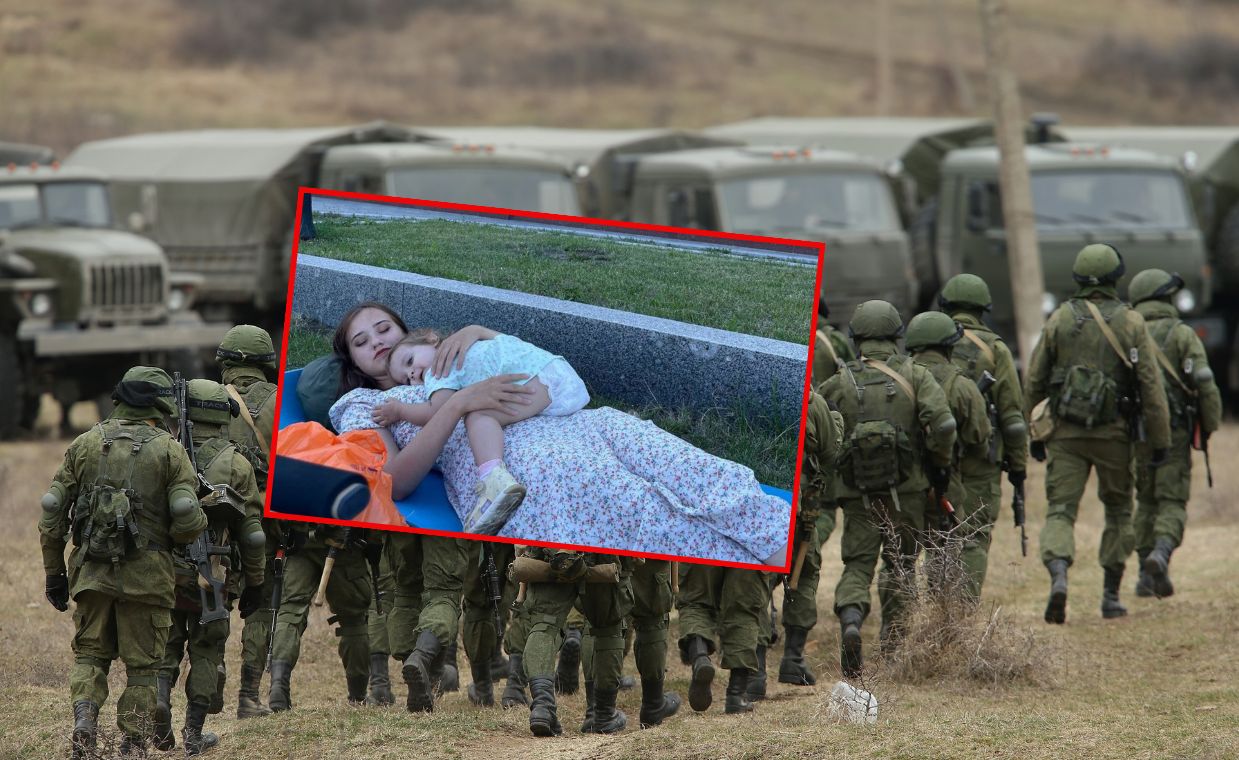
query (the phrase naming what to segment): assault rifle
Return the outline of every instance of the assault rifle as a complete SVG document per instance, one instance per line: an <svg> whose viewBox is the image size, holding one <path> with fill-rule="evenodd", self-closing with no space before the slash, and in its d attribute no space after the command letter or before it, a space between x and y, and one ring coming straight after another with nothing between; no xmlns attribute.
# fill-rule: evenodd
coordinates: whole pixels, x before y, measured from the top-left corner
<svg viewBox="0 0 1239 760"><path fill-rule="evenodd" d="M1014 488L1012 507L1014 519L1014 525L1020 529L1020 540L1022 556L1026 557L1028 544L1025 527L1026 518L1025 509L1025 499L1024 486L1022 483Z"/></svg>
<svg viewBox="0 0 1239 760"><path fill-rule="evenodd" d="M500 578L494 558L493 548L490 543L484 542L482 546L482 571L487 585L488 595L494 616L495 634L498 640L502 635L503 629L502 600Z"/></svg>
<svg viewBox="0 0 1239 760"><path fill-rule="evenodd" d="M273 578L271 602L272 614L270 630L268 634L267 651L267 667L269 671L271 665L278 612L282 601L282 595L284 580L285 559L287 547L283 530L277 524L276 529L279 533L279 539L272 563Z"/></svg>
<svg viewBox="0 0 1239 760"><path fill-rule="evenodd" d="M1129 356L1132 394L1132 403L1129 411L1131 415L1129 423L1130 433L1133 442L1144 443L1147 439L1143 413L1143 407L1138 369L1139 357L1138 349L1134 346L1129 349Z"/></svg>
<svg viewBox="0 0 1239 760"><path fill-rule="evenodd" d="M230 556L231 550L228 545L213 545L210 540L210 528L206 528L185 548L189 558L199 572L198 587L202 612L199 624L206 624L213 621L227 618L230 613L226 606L226 598L223 579L215 577L212 562L212 556ZM192 436L193 423L189 420L187 410L188 395L187 382L178 371L173 376L173 396L178 409L178 440L190 458L200 489L200 495L208 494L215 490L198 468ZM207 594L208 588L212 591L210 600Z"/></svg>
<svg viewBox="0 0 1239 760"><path fill-rule="evenodd" d="M983 371L981 378L976 381L976 386L985 400L987 416L991 425L991 435L989 441L987 459L990 464L996 464L998 460L999 420L997 406L991 398L989 391L997 381L989 371Z"/></svg>
<svg viewBox="0 0 1239 760"><path fill-rule="evenodd" d="M383 615L382 593L379 582L382 547L381 538L374 542L373 532L368 532L366 540L360 541L369 566L376 609L376 614ZM372 541L376 544L371 546Z"/></svg>
<svg viewBox="0 0 1239 760"><path fill-rule="evenodd" d="M1203 430L1199 416L1199 410L1195 409L1193 416L1193 432L1191 446L1203 452L1206 468L1207 481L1209 488L1213 488L1213 479L1209 455L1208 444L1208 436Z"/></svg>

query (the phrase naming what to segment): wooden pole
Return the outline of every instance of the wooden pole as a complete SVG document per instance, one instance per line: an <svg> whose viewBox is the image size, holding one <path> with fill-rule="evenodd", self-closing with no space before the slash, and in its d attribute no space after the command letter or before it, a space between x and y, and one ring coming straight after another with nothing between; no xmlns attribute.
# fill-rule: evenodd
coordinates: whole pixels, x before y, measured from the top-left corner
<svg viewBox="0 0 1239 760"><path fill-rule="evenodd" d="M890 0L877 0L876 7L877 16L875 45L876 49L876 115L881 116L891 115L894 93L893 62L890 41Z"/></svg>
<svg viewBox="0 0 1239 760"><path fill-rule="evenodd" d="M995 130L1000 156L1000 182L1013 305L1019 352L1025 367L1030 359L1043 322L1041 307L1044 283L1037 241L1028 167L1024 150L1024 125L1017 79L1009 63L1008 20L1005 0L979 0L988 75L995 120Z"/></svg>

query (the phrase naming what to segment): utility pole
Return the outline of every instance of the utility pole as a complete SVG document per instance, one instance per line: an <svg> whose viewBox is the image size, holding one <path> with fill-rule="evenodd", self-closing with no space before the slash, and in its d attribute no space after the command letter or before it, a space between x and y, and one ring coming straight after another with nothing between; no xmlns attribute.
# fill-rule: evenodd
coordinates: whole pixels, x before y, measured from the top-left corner
<svg viewBox="0 0 1239 760"><path fill-rule="evenodd" d="M890 41L890 0L876 0L876 37L875 42L876 56L876 115L881 116L890 116L892 109L894 84L893 65Z"/></svg>
<svg viewBox="0 0 1239 760"><path fill-rule="evenodd" d="M1037 242L1029 173L1025 153L1023 118L1017 80L1010 66L1008 42L1008 19L1005 0L979 0L988 76L995 119L995 130L1000 156L1000 184L1018 348L1024 367L1029 362L1043 322L1042 307L1044 281Z"/></svg>

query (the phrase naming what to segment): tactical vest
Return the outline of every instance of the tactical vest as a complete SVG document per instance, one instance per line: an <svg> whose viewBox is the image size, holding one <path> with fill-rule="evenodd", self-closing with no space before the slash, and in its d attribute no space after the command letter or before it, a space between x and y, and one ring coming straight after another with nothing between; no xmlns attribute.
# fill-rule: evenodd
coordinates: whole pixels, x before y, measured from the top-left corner
<svg viewBox="0 0 1239 760"><path fill-rule="evenodd" d="M965 327L963 337L952 346L951 363L957 367L974 383L980 383L984 373L989 372L994 378L998 376L996 357L994 345L999 339L992 334ZM986 443L991 462L996 463L1001 457L1002 439L1000 434L994 385L982 393L991 421L991 437Z"/></svg>
<svg viewBox="0 0 1239 760"><path fill-rule="evenodd" d="M909 479L919 461L916 452L921 444L914 387L908 370L911 360L903 356L892 356L883 366L904 380L904 384L874 365L882 363L877 360L848 361L841 370L844 376L839 406L847 427L844 444L837 463L838 474L846 486L860 492L867 500L869 495L889 493L898 505L896 493L899 486Z"/></svg>
<svg viewBox="0 0 1239 760"><path fill-rule="evenodd" d="M1055 316L1068 315L1073 320L1069 331L1060 331L1055 346L1055 362L1049 385L1050 406L1055 418L1091 429L1112 423L1131 410L1133 381L1132 374L1104 335L1100 326L1092 316L1083 299L1073 298L1061 306ZM1096 304L1107 324L1122 324L1130 307L1118 301L1108 300ZM1135 347L1121 346L1131 354ZM1137 357L1141 360L1153 357Z"/></svg>
<svg viewBox="0 0 1239 760"><path fill-rule="evenodd" d="M238 451L253 467L259 489L265 491L268 472L268 459L257 433L242 416L231 419L227 432L230 439ZM263 382L255 382L244 389L236 388L243 400L252 420L257 423L264 407L277 390L277 386Z"/></svg>
<svg viewBox="0 0 1239 760"><path fill-rule="evenodd" d="M213 437L194 450L197 469L211 485L232 484L231 458L237 451L233 443L223 437ZM204 512L208 517L208 543L214 546L230 545L235 548L228 564L218 562L218 557L212 557L212 563L216 566L215 575L226 580L229 568L240 561L239 552L231 538L230 534L242 515L240 511L233 513L226 509L211 509L206 503L210 496L202 499ZM178 595L177 609L197 610L201 607L197 591L198 569L190 559L185 546L178 546L173 549L174 569L178 586L192 593Z"/></svg>
<svg viewBox="0 0 1239 760"><path fill-rule="evenodd" d="M169 546L169 517L165 510L152 509L145 502L143 490L134 488L135 475L146 481L150 468L159 468L142 450L153 440L170 436L166 431L144 424L123 424L118 420L107 420L96 425L100 432L102 445L97 462L98 469L93 482L81 490L74 506L72 528L74 544L82 548L84 559L117 564L141 550L166 550Z"/></svg>
<svg viewBox="0 0 1239 760"><path fill-rule="evenodd" d="M960 369L950 362L940 363L935 362L923 365L939 384L947 398L949 406L954 397L955 384L966 377ZM952 407L950 411L957 421L956 440L952 456L952 465L957 465L961 457L965 455L964 446L961 437L966 421L959 418L959 410Z"/></svg>

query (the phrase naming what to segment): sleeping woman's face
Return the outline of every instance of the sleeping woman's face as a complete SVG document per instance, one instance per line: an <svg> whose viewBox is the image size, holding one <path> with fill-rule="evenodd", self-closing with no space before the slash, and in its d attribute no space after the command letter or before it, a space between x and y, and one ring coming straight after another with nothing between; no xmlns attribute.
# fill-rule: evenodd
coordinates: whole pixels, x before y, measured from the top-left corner
<svg viewBox="0 0 1239 760"><path fill-rule="evenodd" d="M367 308L358 312L347 327L347 338L350 357L358 369L381 384L385 385L384 381L390 381L388 374L388 355L395 344L405 337L405 331L393 321L390 315L380 309Z"/></svg>

